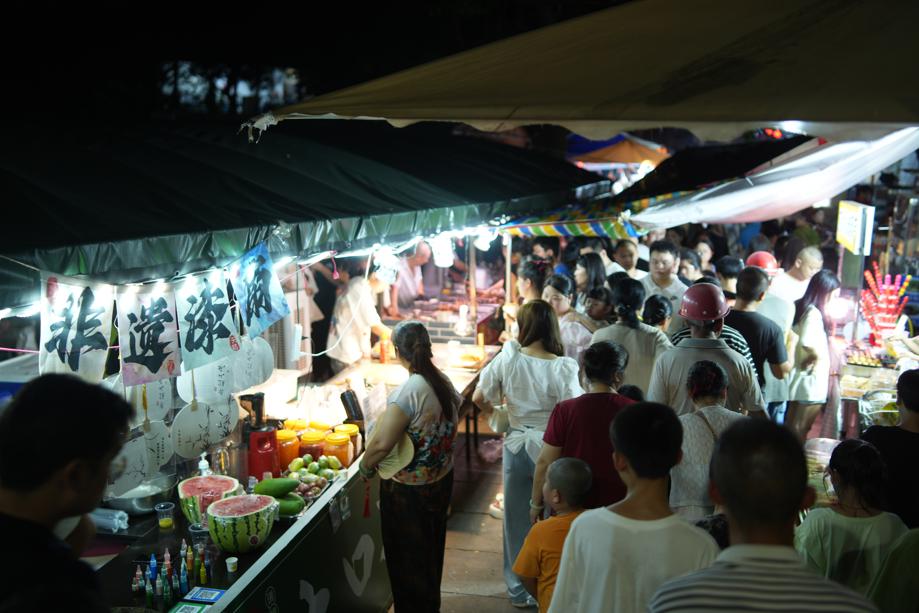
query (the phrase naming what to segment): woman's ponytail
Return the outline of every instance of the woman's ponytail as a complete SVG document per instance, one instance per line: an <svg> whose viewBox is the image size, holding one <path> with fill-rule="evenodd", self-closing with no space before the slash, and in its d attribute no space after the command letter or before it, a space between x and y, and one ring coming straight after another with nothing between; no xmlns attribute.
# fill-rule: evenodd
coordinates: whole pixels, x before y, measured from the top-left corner
<svg viewBox="0 0 919 613"><path fill-rule="evenodd" d="M638 310L641 309L645 299L645 291L643 286L639 281L632 279L623 279L612 288L613 299L616 306L616 312L622 322L630 328L635 329L639 328Z"/></svg>
<svg viewBox="0 0 919 613"><path fill-rule="evenodd" d="M393 331L392 341L399 354L408 361L411 373L421 375L432 388L441 405L443 413L451 421L455 419L454 392L452 385L436 366L433 362L432 344L428 332L422 323L415 321L406 321L398 323Z"/></svg>

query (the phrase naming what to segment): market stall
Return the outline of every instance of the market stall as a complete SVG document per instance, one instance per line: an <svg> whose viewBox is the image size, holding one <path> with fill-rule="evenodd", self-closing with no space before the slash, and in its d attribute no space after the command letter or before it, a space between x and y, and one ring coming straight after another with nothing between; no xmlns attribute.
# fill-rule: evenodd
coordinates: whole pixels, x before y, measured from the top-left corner
<svg viewBox="0 0 919 613"><path fill-rule="evenodd" d="M357 475L357 457L298 515L278 518L259 549L241 553L225 552L211 539L206 548L211 571L204 586L219 596L215 610L263 610L275 604L279 607L302 607L303 600L319 610L362 611L385 611L389 604L389 584L382 556L376 483L367 484ZM306 426L301 434L308 433L323 420L322 428L348 417L339 397L348 390L355 391L364 412L366 430L371 430L374 420L383 411L388 393L407 378L408 372L396 363L365 359L324 384L301 386L297 398L285 403L290 382L281 377L246 391L262 390L268 423L296 427ZM183 538L191 544L189 519L178 514L172 527L162 530L154 517L145 521L146 531L101 568L100 577L111 603L122 606L137 606L145 600L145 593L131 591L131 580L138 565L148 569L152 555L162 564L165 551L170 550L176 559ZM470 397L479 370L498 352L496 347L476 347L461 349L442 343L434 344L434 360L464 397ZM235 571L228 572L227 559L236 558ZM301 438L300 449L305 449L311 437L307 434ZM114 534L113 540L127 536Z"/></svg>
<svg viewBox="0 0 919 613"><path fill-rule="evenodd" d="M362 442L392 387L407 374L385 356L356 366L323 386L309 385L298 359L315 351L308 340L304 268L321 259L393 257L422 237L434 242L445 233L481 236L503 216L556 207L579 197L581 188L607 188L609 183L560 161L483 141L445 138L442 130L405 132L367 125L370 136L361 141L358 127L308 129L296 137L256 148L227 132L183 128L121 135L88 151L68 151L82 176L119 177L119 181L71 182L72 173L55 182L54 168L25 153L8 173L8 196L42 205L22 208L34 214L53 201L57 214L50 223L75 222L59 245L38 218L16 228L3 250L0 317L40 317L40 350L3 347L26 355L0 364L3 391L12 391L41 372L68 372L105 385L134 404L137 413L130 436L117 461L127 469L108 485L106 507L96 514L101 525L112 527L88 551L113 606L143 606L148 595L131 587L158 583L151 566L179 579L183 559L187 578L176 593L205 586L218 598L214 610L268 610L280 603L332 611L378 611L387 609L391 598L382 559L375 485L367 487L355 472ZM459 391L469 394L476 374L496 349L479 345L473 331L461 348L436 333L438 359ZM99 213L118 213L132 223L90 222L79 217L90 201ZM116 192L134 193L143 204L135 217ZM464 304L485 314L487 301L467 297ZM366 412L365 430L345 406ZM162 502L174 505L160 517L153 505ZM154 609L168 599L153 592ZM49 175L34 183L36 166ZM351 391L354 401L344 405L341 393Z"/></svg>
<svg viewBox="0 0 919 613"><path fill-rule="evenodd" d="M149 594L154 606L169 606L200 586L217 599L217 610L260 609L263 603L334 597L330 610L379 611L389 606L389 587L382 559L375 484L365 486L355 471L364 442L391 391L409 375L388 350L353 366L323 385L305 384L302 370L275 368L276 354L299 354L304 347L294 339L272 336L272 326L291 313L278 272L264 244L259 244L227 267L189 276L172 284L160 282L118 287L55 275L43 275L41 350L0 365L0 378L11 391L40 372L72 372L87 379L103 378L110 350L119 349L122 367L101 382L133 403L137 412L130 439L115 462L126 465L124 474L108 484L106 508L93 512L99 526L113 522L111 531L102 530L89 553L101 568L98 575L111 603L118 606L148 605L146 587L186 572L178 590ZM434 345L435 360L469 403L477 373L497 352L496 347L442 340ZM120 333L117 344L78 345L114 321ZM338 560L357 562L365 554L367 567L349 572ZM150 515L161 502L172 508L166 516ZM80 329L75 337L65 330L71 323ZM234 506L221 516L219 502ZM156 580L155 566L170 577ZM317 565L317 550L330 563ZM93 315L72 321L76 311Z"/></svg>

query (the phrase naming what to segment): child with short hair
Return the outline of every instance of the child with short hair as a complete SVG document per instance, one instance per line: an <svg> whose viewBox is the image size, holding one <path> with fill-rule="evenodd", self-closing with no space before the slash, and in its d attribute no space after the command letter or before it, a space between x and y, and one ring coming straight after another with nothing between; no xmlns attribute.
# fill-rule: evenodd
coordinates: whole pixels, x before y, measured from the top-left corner
<svg viewBox="0 0 919 613"><path fill-rule="evenodd" d="M536 593L540 611L548 611L558 572L564 543L572 522L584 510L583 505L592 485L592 477L589 465L581 459L570 457L561 457L550 464L543 488L543 499L553 511L554 515L532 526L513 566L513 570L531 595Z"/></svg>
<svg viewBox="0 0 919 613"><path fill-rule="evenodd" d="M669 506L668 489L670 471L681 460L682 424L671 407L656 403L644 402L630 404L616 414L610 428L613 466L628 489L626 497L610 506L585 511L573 522L564 543L561 561L548 613L592 613L598 611L614 611L618 613L644 613L655 591L667 580L707 567L718 555L719 549L712 537L675 514Z"/></svg>

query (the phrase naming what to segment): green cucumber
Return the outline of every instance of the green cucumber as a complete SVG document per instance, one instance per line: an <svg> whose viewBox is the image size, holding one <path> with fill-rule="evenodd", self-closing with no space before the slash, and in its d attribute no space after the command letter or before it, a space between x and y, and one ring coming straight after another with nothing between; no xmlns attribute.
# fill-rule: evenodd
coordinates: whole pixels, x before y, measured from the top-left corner
<svg viewBox="0 0 919 613"><path fill-rule="evenodd" d="M271 496L279 499L294 491L300 483L298 479L282 478L273 478L271 479L266 479L256 484L254 490L255 494Z"/></svg>
<svg viewBox="0 0 919 613"><path fill-rule="evenodd" d="M280 516L293 516L299 514L305 507L305 500L300 496L294 493L290 493L285 496L277 499L280 506L279 510Z"/></svg>

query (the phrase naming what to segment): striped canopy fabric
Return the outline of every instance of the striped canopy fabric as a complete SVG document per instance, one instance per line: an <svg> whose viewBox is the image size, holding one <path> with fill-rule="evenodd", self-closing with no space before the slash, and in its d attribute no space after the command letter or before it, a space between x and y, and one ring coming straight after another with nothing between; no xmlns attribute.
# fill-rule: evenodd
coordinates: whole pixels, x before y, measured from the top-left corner
<svg viewBox="0 0 919 613"><path fill-rule="evenodd" d="M686 192L674 192L621 204L611 205L606 201L580 206L572 206L557 210L548 214L522 217L511 221L502 226L502 230L512 236L525 237L547 236L554 237L574 237L578 236L607 237L614 239L639 236L647 232L630 223L630 215L638 213L653 205L659 205L686 194Z"/></svg>

